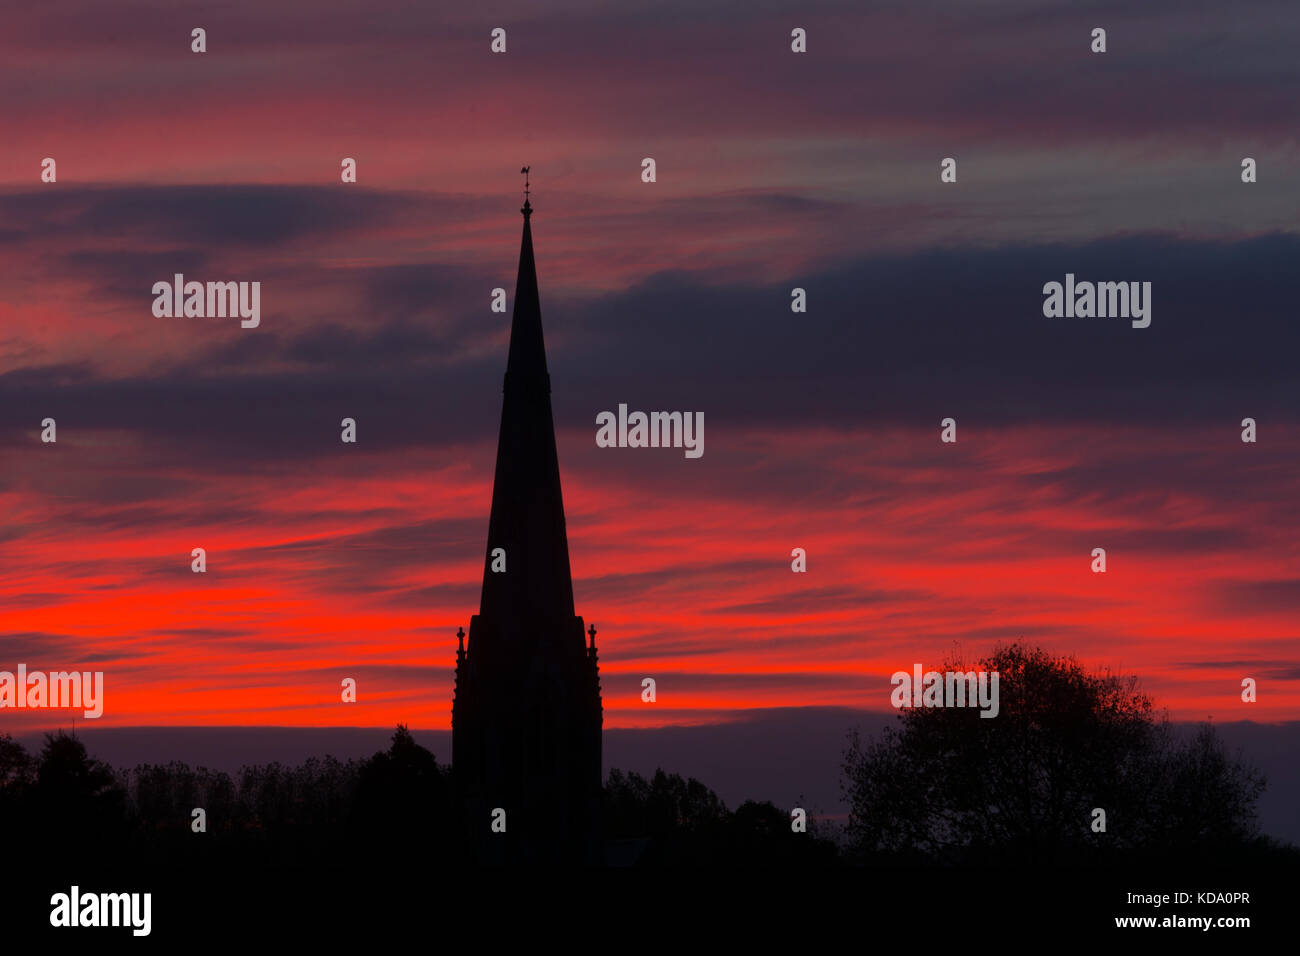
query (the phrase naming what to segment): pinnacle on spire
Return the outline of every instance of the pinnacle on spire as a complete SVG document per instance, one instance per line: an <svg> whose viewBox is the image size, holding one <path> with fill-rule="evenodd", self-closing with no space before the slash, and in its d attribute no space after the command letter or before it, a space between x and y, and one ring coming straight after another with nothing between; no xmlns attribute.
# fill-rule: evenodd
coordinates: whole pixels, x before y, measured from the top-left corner
<svg viewBox="0 0 1300 956"><path fill-rule="evenodd" d="M529 177L531 166L525 166L521 168L521 174L525 174L525 202L523 207L521 207L521 212L526 219L530 216L532 209L529 199L530 188Z"/></svg>

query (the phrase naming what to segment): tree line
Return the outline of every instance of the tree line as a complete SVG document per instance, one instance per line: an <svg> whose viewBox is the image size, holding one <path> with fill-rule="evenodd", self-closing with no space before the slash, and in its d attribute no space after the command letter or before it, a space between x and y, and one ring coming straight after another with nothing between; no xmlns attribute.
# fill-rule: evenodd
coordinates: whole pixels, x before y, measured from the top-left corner
<svg viewBox="0 0 1300 956"><path fill-rule="evenodd" d="M1296 861L1300 851L1260 835L1255 808L1266 781L1244 761L1228 753L1210 724L1180 736L1130 678L1087 672L1075 661L1018 644L1000 648L974 666L1001 674L1000 715L987 721L971 708L920 707L901 710L896 727L867 742L851 732L844 753L842 784L849 815L843 827L808 810L805 828L793 826L791 808L749 800L732 810L702 782L659 770L649 777L611 769L603 789L601 821L610 863L649 866L695 865L1086 866L1136 861ZM450 772L400 724L388 748L366 759L311 758L299 765L258 764L230 773L174 762L117 770L89 756L81 739L61 732L49 734L37 755L0 734L0 830L20 851L129 859L142 863L223 867L328 866L367 860L462 860L467 852Z"/></svg>

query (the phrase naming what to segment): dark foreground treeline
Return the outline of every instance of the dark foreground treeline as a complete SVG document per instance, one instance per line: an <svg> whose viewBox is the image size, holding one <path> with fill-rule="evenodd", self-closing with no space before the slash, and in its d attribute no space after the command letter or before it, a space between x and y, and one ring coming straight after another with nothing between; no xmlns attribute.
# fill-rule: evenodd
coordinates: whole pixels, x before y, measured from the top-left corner
<svg viewBox="0 0 1300 956"><path fill-rule="evenodd" d="M432 866L467 859L462 829L453 801L451 774L400 725L389 749L364 760L311 759L293 768L276 763L243 767L236 776L176 762L118 771L89 757L81 740L63 733L49 734L39 754L31 755L10 738L0 735L0 828L9 849L34 859L119 860L146 867L205 868L216 872L281 867L326 867L421 862ZM702 782L659 771L649 778L612 769L603 792L602 823L610 865L904 866L1025 864L1029 859L1006 860L1006 849L1018 842L1011 834L996 840L966 819L966 851L956 858L942 846L929 845L915 820L929 804L919 792L889 794L906 802L877 821L881 829L863 832L864 809L887 801L864 802L857 793L847 832L809 814L805 833L793 832L789 809L751 800L732 810ZM1135 847L1130 840L1101 838L1080 827L1084 837L1062 841L1048 865L1113 866L1186 862L1251 866L1300 862L1300 852L1216 817L1217 826L1158 845ZM872 779L893 790L900 786L902 767L872 766ZM1200 779L1222 794L1221 782L1201 764ZM1161 809L1169 824L1189 817L1166 804ZM195 832L195 808L204 810L205 832ZM949 784L958 780L958 761L948 761ZM940 780L930 777L930 801L936 801ZM866 762L857 766L856 786L862 787ZM1196 783L1184 777L1173 782L1191 791Z"/></svg>
<svg viewBox="0 0 1300 956"><path fill-rule="evenodd" d="M276 763L244 767L235 775L176 762L118 771L89 757L81 740L63 733L49 734L40 753L32 756L10 738L0 735L0 830L39 857L64 854L83 859L128 859L137 864L211 868L333 865L417 859L433 863L464 858L463 833L454 804L450 771L399 725L389 749L364 760L311 759L293 768ZM839 853L824 824L810 816L806 833L793 832L789 809L751 801L732 811L700 781L658 771L650 779L612 769L604 789L602 821L611 863L618 865L707 864L829 864ZM205 833L195 832L195 808L204 810Z"/></svg>
<svg viewBox="0 0 1300 956"><path fill-rule="evenodd" d="M1178 735L1131 678L1085 671L1077 661L1016 643L969 665L951 659L942 669L1000 674L999 713L991 720L971 706L915 707L901 710L897 727L866 743L853 736L844 753L842 782L850 814L842 831L808 813L806 832L793 832L790 808L750 801L732 811L701 782L658 771L650 779L612 770L603 789L602 821L606 861L613 865L703 865L1001 867L1035 870L1071 867L1297 866L1300 850L1260 835L1255 806L1267 783L1254 768L1228 752L1208 723L1190 737ZM313 759L295 768L275 764L245 767L235 776L177 763L118 772L90 758L77 738L52 734L36 756L0 735L0 832L7 848L45 858L131 859L140 863L223 867L350 865L362 860L440 863L468 858L449 770L399 725L390 747L366 760ZM195 808L206 814L206 833L193 832Z"/></svg>

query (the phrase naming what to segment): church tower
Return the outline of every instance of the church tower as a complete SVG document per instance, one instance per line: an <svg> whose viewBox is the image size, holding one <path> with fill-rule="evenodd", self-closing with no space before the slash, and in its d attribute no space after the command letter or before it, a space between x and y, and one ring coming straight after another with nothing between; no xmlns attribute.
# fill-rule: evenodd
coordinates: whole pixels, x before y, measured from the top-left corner
<svg viewBox="0 0 1300 956"><path fill-rule="evenodd" d="M532 208L526 191L523 228L479 614L471 618L468 645L461 629L452 716L453 772L471 845L479 860L489 863L602 863L599 815L602 782L601 735L603 717L593 625L584 636L584 623L575 610L530 222ZM505 832L493 832L492 823L496 809L505 810Z"/></svg>

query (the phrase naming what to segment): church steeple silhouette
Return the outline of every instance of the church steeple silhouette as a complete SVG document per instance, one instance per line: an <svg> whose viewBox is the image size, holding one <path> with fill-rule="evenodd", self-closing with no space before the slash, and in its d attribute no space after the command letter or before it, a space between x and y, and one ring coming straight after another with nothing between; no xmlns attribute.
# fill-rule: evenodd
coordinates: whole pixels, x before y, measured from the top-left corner
<svg viewBox="0 0 1300 956"><path fill-rule="evenodd" d="M531 231L532 206L526 194L524 218L479 615L471 618L468 648L460 631L452 720L454 777L475 854L485 862L600 862L601 730L603 718L593 626L586 644L583 619L575 614L566 530ZM505 810L505 833L491 830L494 811Z"/></svg>

